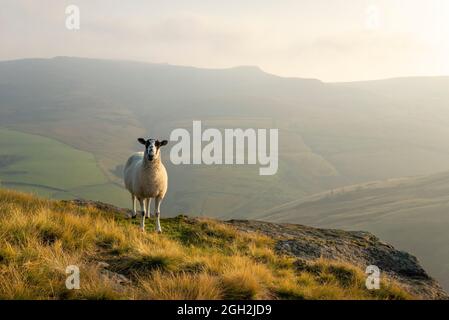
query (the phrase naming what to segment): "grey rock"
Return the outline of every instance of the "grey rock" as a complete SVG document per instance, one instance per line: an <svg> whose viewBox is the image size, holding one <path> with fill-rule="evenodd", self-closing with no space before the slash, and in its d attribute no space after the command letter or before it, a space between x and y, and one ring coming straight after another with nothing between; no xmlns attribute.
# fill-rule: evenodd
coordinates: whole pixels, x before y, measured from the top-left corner
<svg viewBox="0 0 449 320"><path fill-rule="evenodd" d="M423 299L449 299L448 295L436 281L427 274L420 264L417 258L410 254L396 249L391 245L381 241L375 236L367 232L356 231L352 232L328 229L321 229L292 224L277 224L258 221L232 220L227 222L242 231L260 232L276 240L275 250L281 254L286 254L298 258L295 265L299 269L304 269L307 263L322 258L347 262L359 266L363 270L370 265L375 265L380 268L381 272L396 280L402 287L416 296Z"/></svg>

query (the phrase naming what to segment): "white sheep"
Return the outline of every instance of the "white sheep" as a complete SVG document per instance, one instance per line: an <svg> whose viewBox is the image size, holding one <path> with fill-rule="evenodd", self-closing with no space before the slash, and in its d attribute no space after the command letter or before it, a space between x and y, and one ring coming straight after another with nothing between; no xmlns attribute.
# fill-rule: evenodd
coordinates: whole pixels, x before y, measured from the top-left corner
<svg viewBox="0 0 449 320"><path fill-rule="evenodd" d="M139 201L142 214L141 223L141 229L144 230L145 224L145 218L150 218L150 208L151 198L155 198L156 232L162 232L160 224L160 206L167 190L168 178L166 170L161 161L160 152L160 147L164 146L169 142L166 140L161 141L153 139L147 139L139 138L138 141L145 146L145 151L132 154L126 164L124 170L124 180L126 189L131 193L133 206L133 218L137 217L136 206L136 200Z"/></svg>

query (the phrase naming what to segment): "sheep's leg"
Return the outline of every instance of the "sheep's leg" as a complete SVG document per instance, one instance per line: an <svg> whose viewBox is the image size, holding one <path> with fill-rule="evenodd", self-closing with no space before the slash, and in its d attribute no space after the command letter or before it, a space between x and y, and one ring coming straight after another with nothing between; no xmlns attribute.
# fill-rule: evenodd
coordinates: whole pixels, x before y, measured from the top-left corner
<svg viewBox="0 0 449 320"><path fill-rule="evenodd" d="M132 214L132 218L136 218L137 214L136 208L137 204L136 198L133 194L132 197L132 210L133 210Z"/></svg>
<svg viewBox="0 0 449 320"><path fill-rule="evenodd" d="M146 212L145 204L145 200L143 199L139 199L140 206L141 210L141 230L144 231L145 227L145 210Z"/></svg>
<svg viewBox="0 0 449 320"><path fill-rule="evenodd" d="M151 216L150 206L151 202L151 198L147 198L146 201L146 218L150 218Z"/></svg>
<svg viewBox="0 0 449 320"><path fill-rule="evenodd" d="M160 205L162 201L162 198L158 197L156 197L155 202L155 207L156 225L156 231L159 233L163 232L162 231L160 224Z"/></svg>

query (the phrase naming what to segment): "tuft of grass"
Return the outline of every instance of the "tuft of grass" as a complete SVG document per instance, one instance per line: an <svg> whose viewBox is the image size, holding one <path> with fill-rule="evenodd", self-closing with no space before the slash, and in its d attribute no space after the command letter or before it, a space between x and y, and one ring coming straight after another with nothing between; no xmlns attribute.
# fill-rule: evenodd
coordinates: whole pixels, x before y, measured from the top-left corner
<svg viewBox="0 0 449 320"><path fill-rule="evenodd" d="M269 285L273 282L274 277L271 270L264 265L255 262L245 257L236 256L228 260L220 269L218 273L220 273L226 299L241 299L245 300L258 299L266 299L270 298L270 293L268 289Z"/></svg>
<svg viewBox="0 0 449 320"><path fill-rule="evenodd" d="M274 249L275 241L261 234L242 232L228 224L208 219L192 219L184 216L161 220L165 233L160 235L153 232L152 222L148 223L147 232L141 233L136 223L114 213L91 207L79 207L68 203L40 199L24 194L0 189L0 299L222 299L409 299L413 298L392 280L387 278L382 283L381 290L369 291L364 286L365 275L361 270L349 264L321 259L314 262L307 262L277 254ZM75 264L80 270L80 290L70 290L65 287L66 267Z"/></svg>
<svg viewBox="0 0 449 320"><path fill-rule="evenodd" d="M150 277L139 279L139 284L142 288L142 292L140 298L144 299L157 300L215 300L223 298L218 278L214 276L204 273L193 274L181 272L179 273L163 273L159 271L155 271Z"/></svg>

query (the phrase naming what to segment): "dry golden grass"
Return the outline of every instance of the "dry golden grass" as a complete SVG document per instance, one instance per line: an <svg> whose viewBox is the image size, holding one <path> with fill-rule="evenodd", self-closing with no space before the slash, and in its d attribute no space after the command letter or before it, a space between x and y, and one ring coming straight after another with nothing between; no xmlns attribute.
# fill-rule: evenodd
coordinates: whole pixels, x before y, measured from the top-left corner
<svg viewBox="0 0 449 320"><path fill-rule="evenodd" d="M193 274L184 272L163 274L161 271L155 271L148 277L140 279L138 282L142 289L140 298L144 299L165 300L214 300L222 298L222 293L220 284L218 279L219 278L206 273L199 273Z"/></svg>
<svg viewBox="0 0 449 320"><path fill-rule="evenodd" d="M162 235L152 233L153 224L149 224L147 233L140 232L135 221L127 220L112 213L89 207L80 207L61 202L38 199L29 195L0 189L0 299L407 299L412 297L391 281L385 282L380 291L366 291L364 284L365 276L362 271L351 265L333 261L319 260L300 269L294 266L294 258L275 254L273 240L261 234L241 232L226 224L208 219L193 220L182 217L162 220L165 231ZM80 290L68 290L65 285L67 275L65 271L68 265L77 265L80 270ZM115 277L119 274L125 276L130 281L121 282ZM107 262L107 272L103 269Z"/></svg>

